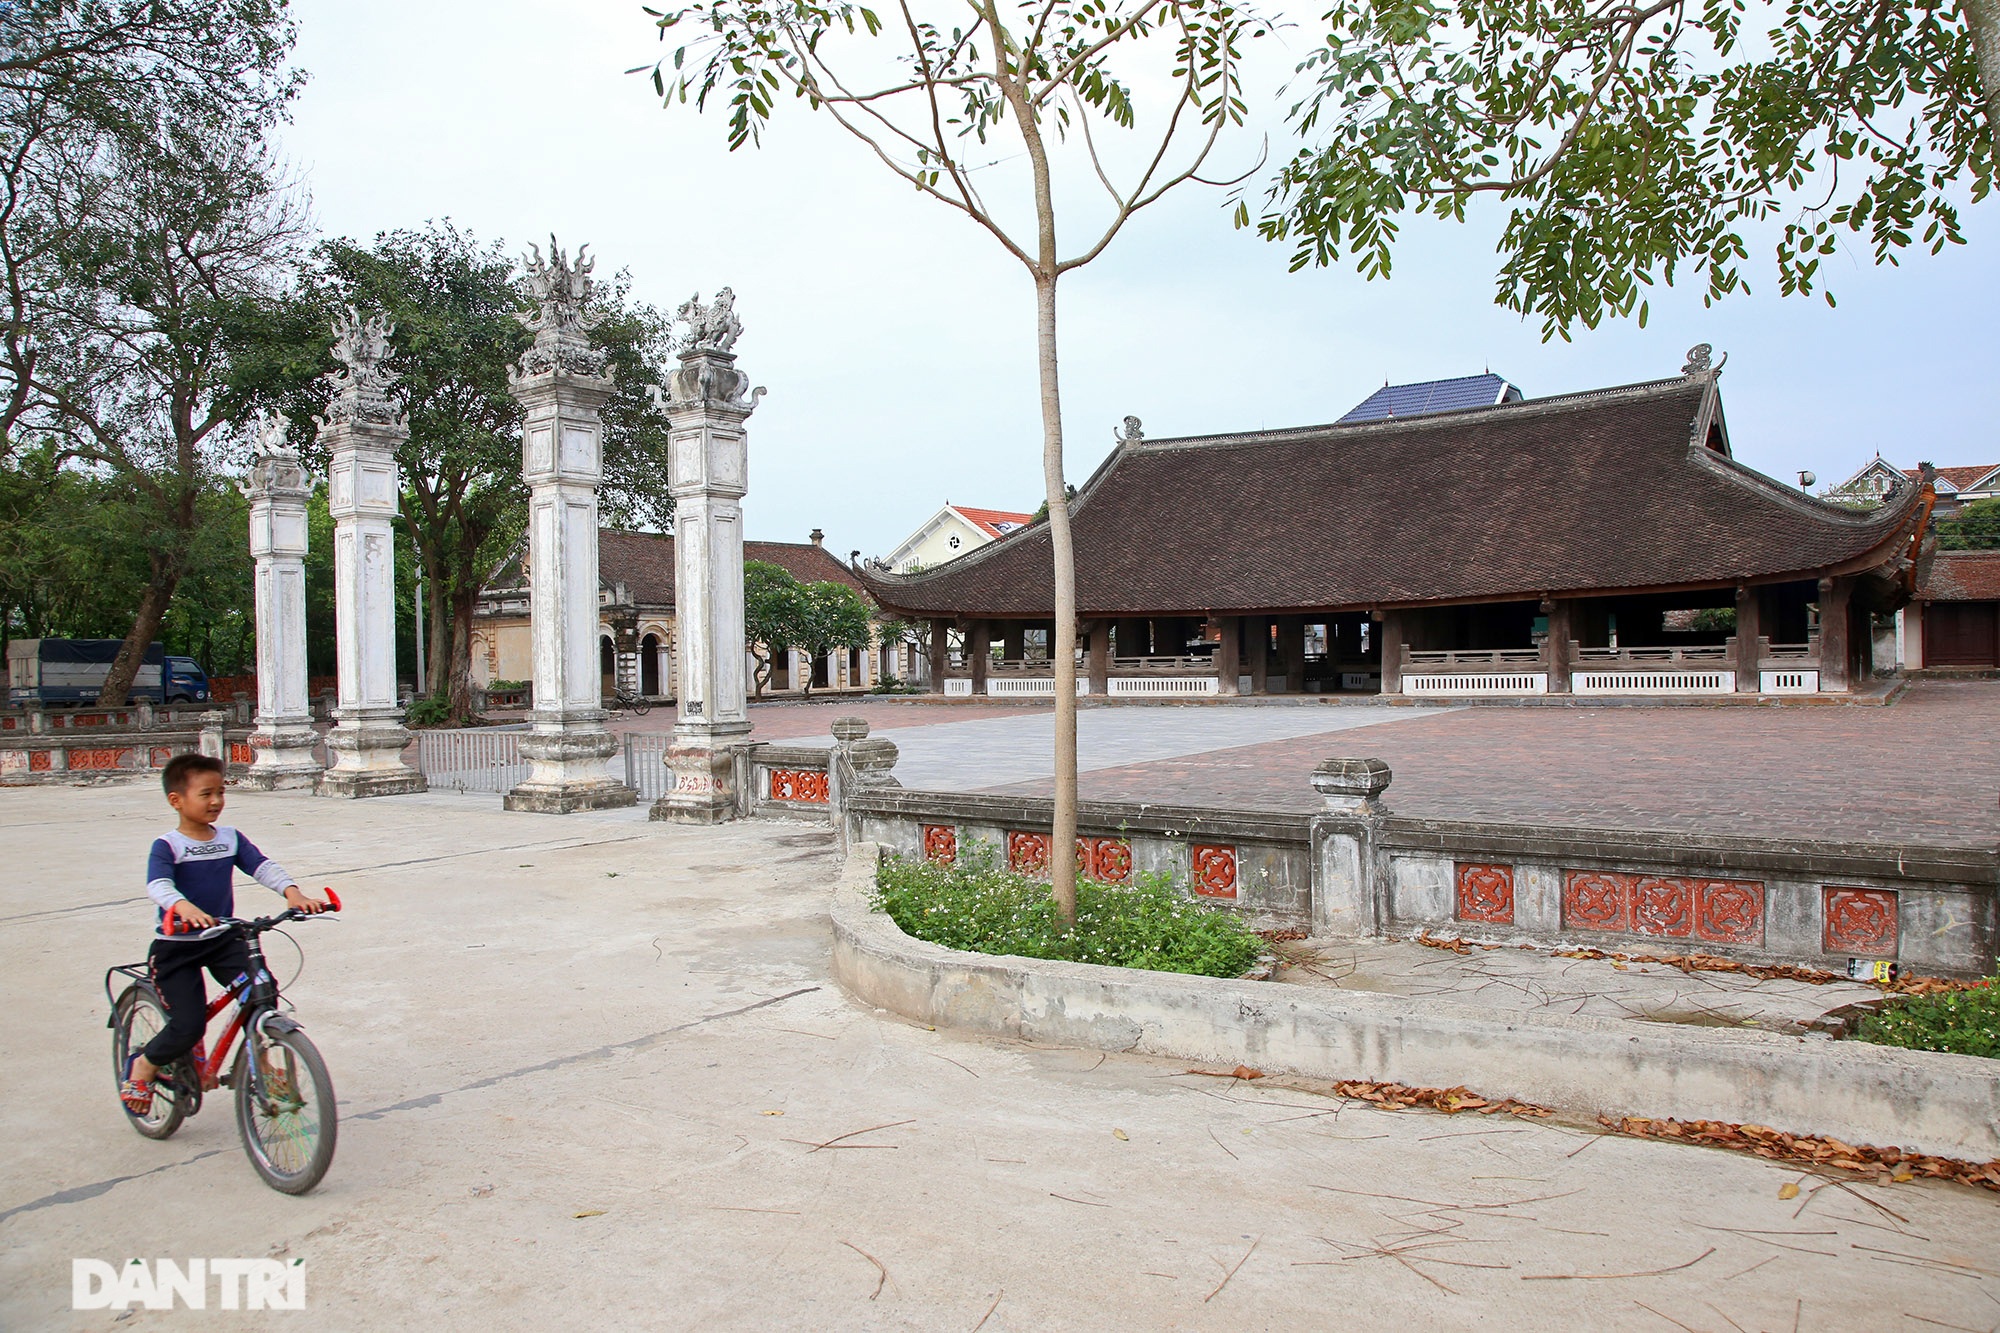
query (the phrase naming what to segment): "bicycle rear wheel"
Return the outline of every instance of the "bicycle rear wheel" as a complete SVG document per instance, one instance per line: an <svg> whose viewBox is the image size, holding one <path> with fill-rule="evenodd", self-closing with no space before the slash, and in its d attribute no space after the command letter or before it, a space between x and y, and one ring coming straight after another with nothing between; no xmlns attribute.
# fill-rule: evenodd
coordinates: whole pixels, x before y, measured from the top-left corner
<svg viewBox="0 0 2000 1333"><path fill-rule="evenodd" d="M636 715L644 716L650 712L651 704L644 696L637 697L632 706Z"/></svg>
<svg viewBox="0 0 2000 1333"><path fill-rule="evenodd" d="M290 1194L304 1194L319 1183L332 1161L337 1134L337 1107L332 1083L322 1058L304 1033L294 1028L263 1031L255 1022L248 1027L233 1069L238 1124L248 1157L261 1178L273 1189Z"/></svg>
<svg viewBox="0 0 2000 1333"><path fill-rule="evenodd" d="M114 1010L113 1039L114 1081L122 1087L130 1056L142 1050L168 1023L166 1007L151 985L134 983L120 995ZM177 1131L186 1115L186 1108L179 1093L162 1078L155 1079L152 1108L143 1116L124 1109L135 1131L148 1138L165 1139Z"/></svg>

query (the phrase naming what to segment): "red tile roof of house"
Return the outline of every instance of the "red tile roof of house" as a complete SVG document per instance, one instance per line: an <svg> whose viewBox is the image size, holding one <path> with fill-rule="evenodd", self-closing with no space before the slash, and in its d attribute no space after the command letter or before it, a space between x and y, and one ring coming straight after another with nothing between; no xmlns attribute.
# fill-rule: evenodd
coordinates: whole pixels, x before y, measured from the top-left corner
<svg viewBox="0 0 2000 1333"><path fill-rule="evenodd" d="M1378 607L1600 593L1626 589L1727 587L1748 580L1796 578L1893 559L1916 518L1919 487L1897 487L1881 507L1863 513L1823 502L1742 466L1708 444L1724 439L1720 406L1708 376L1676 379L1399 420L1120 444L1072 505L1078 612L1089 615L1186 614ZM911 616L1046 617L1052 608L1049 529L1040 525L917 575L862 574L879 603Z"/></svg>
<svg viewBox="0 0 2000 1333"><path fill-rule="evenodd" d="M1935 468L1938 478L1949 483L1954 490L1961 490L1986 477L1998 466L1989 464L1969 467L1958 466ZM1903 474L1913 479L1920 479L1920 468L1901 469Z"/></svg>
<svg viewBox="0 0 2000 1333"><path fill-rule="evenodd" d="M624 582L637 604L670 607L674 605L675 557L674 538L668 534L599 530L599 574L602 583ZM836 581L866 594L866 589L834 555L816 544L745 541L744 559L763 561L781 566L802 582Z"/></svg>
<svg viewBox="0 0 2000 1333"><path fill-rule="evenodd" d="M2000 601L2000 551L1938 551L1919 583L1917 593L1919 600L1951 602L1982 601Z"/></svg>
<svg viewBox="0 0 2000 1333"><path fill-rule="evenodd" d="M1034 519L1032 514L974 508L960 505L951 505L950 508L996 539L1028 525Z"/></svg>

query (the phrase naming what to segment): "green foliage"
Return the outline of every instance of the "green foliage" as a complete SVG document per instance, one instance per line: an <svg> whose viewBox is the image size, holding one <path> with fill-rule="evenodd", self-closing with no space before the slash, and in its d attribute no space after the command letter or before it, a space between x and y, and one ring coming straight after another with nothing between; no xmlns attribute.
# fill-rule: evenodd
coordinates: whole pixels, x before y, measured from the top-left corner
<svg viewBox="0 0 2000 1333"><path fill-rule="evenodd" d="M1463 221L1473 200L1489 193L1508 207L1496 300L1508 309L1542 316L1544 338L1646 310L1644 288L1692 273L1707 282L1706 301L1746 287L1741 268L1759 224L1772 223L1780 292L1809 294L1821 279L1820 264L1850 237L1864 237L1878 264L1916 244L1935 252L1961 241L1960 200L1981 201L1993 186L1994 130L1984 116L1969 6L1932 1L1792 0L1749 7L1741 0L1669 0L1628 7L1574 0L1335 0L1324 40L1299 67L1316 82L1290 114L1310 143L1280 170L1258 230L1270 240L1293 242L1293 268L1350 259L1366 277L1386 276L1404 211Z"/></svg>
<svg viewBox="0 0 2000 1333"><path fill-rule="evenodd" d="M1696 610L1690 620L1690 629L1694 631L1707 632L1734 633L1736 626L1736 609L1732 607L1709 607Z"/></svg>
<svg viewBox="0 0 2000 1333"><path fill-rule="evenodd" d="M1863 1018L1857 1033L1860 1040L1912 1049L1942 1051L2000 1059L2000 975L1976 988L1940 994L1893 998L1880 1012Z"/></svg>
<svg viewBox="0 0 2000 1333"><path fill-rule="evenodd" d="M756 661L756 692L760 698L769 681L775 652L794 647L815 658L834 649L868 647L874 638L868 606L852 588L837 582L802 583L786 570L768 561L745 562L745 619L747 644Z"/></svg>
<svg viewBox="0 0 2000 1333"><path fill-rule="evenodd" d="M1937 520L1934 525L1939 549L1955 550L1985 550L2000 549L2000 498L1973 501L1965 505L1953 516Z"/></svg>
<svg viewBox="0 0 2000 1333"><path fill-rule="evenodd" d="M1001 868L991 846L963 847L955 865L890 858L879 868L873 902L911 936L954 949L1222 977L1242 976L1261 952L1261 941L1234 915L1193 902L1167 876L1145 874L1130 888L1083 880L1078 883L1076 922L1071 930L1063 930L1047 885Z"/></svg>
<svg viewBox="0 0 2000 1333"><path fill-rule="evenodd" d="M413 698L406 710L406 722L410 727L426 728L446 725L453 720L449 700L441 697L428 695Z"/></svg>

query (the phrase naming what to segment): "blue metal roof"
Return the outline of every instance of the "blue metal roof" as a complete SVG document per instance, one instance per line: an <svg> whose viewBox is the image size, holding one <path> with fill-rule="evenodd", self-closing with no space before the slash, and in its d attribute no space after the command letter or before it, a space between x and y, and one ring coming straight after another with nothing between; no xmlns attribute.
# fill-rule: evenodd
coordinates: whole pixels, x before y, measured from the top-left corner
<svg viewBox="0 0 2000 1333"><path fill-rule="evenodd" d="M1340 424L1414 416L1521 401L1525 395L1501 376L1486 374L1401 385L1385 385L1339 419Z"/></svg>

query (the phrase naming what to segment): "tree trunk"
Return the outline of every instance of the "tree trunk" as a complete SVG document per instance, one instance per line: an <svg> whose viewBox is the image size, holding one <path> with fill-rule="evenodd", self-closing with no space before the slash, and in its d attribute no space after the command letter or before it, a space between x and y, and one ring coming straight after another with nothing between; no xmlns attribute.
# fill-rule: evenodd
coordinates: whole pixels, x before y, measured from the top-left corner
<svg viewBox="0 0 2000 1333"><path fill-rule="evenodd" d="M471 720L475 716L470 656L471 630L479 593L475 590L470 592L455 592L451 598L450 640L447 651L449 667L446 679L442 684L447 691L451 718L461 723Z"/></svg>
<svg viewBox="0 0 2000 1333"><path fill-rule="evenodd" d="M1073 926L1076 913L1076 857L1078 786L1076 678L1074 669L1077 631L1074 555L1064 469L1056 326L1056 279L1051 262L1047 278L1038 275L1036 285L1038 359L1044 438L1043 466L1052 546L1055 626L1050 654L1055 688L1054 750L1055 778L1049 865L1052 892L1058 916L1065 926Z"/></svg>
<svg viewBox="0 0 2000 1333"><path fill-rule="evenodd" d="M426 664L426 678L422 683L422 693L434 698L443 696L452 690L452 668L454 660L453 622L448 616L447 599L441 592L447 582L434 571L424 570L425 616L428 623L417 627L419 633L428 633L429 640ZM469 670L469 632L464 637Z"/></svg>
<svg viewBox="0 0 2000 1333"><path fill-rule="evenodd" d="M158 633L178 582L178 575L165 571L156 559L154 576L145 590L133 624L101 688L96 705L101 708L122 707L143 662L147 649Z"/></svg>
<svg viewBox="0 0 2000 1333"><path fill-rule="evenodd" d="M2000 153L2000 0L1963 0L1989 132L1994 142L1996 153Z"/></svg>

